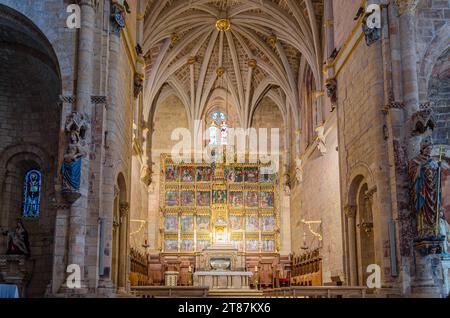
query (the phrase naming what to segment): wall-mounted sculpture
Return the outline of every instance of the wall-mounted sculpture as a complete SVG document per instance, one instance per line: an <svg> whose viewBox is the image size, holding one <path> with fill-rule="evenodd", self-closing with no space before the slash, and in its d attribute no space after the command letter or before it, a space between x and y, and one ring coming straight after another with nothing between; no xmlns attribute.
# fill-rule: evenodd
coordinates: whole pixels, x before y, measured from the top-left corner
<svg viewBox="0 0 450 318"><path fill-rule="evenodd" d="M141 170L141 180L146 186L150 186L152 182L152 170L150 166L148 165L144 165Z"/></svg>
<svg viewBox="0 0 450 318"><path fill-rule="evenodd" d="M436 121L431 102L420 104L419 109L412 117L412 134L415 135L424 134L428 129L433 130L436 126Z"/></svg>
<svg viewBox="0 0 450 318"><path fill-rule="evenodd" d="M112 0L111 7L111 17L113 33L114 31L116 34L120 34L120 33L125 26L126 24L125 19L127 11L127 7L128 5L126 1L122 0Z"/></svg>
<svg viewBox="0 0 450 318"><path fill-rule="evenodd" d="M82 160L87 154L85 147L85 142L87 127L87 119L81 114L73 111L67 118L65 126L65 130L69 140L69 144L65 153L61 169L62 181L62 195L69 203L73 203L81 196L80 192L81 178Z"/></svg>
<svg viewBox="0 0 450 318"><path fill-rule="evenodd" d="M429 253L435 252L439 254L442 250L441 242L445 240L445 233L441 233L441 222L445 222L441 201L441 177L442 161L437 162L431 156L434 145L432 139L429 135L421 141L420 150L420 154L411 160L409 164L409 173L411 188L411 206L416 218L416 242L427 241L436 243L429 246L431 248L424 252Z"/></svg>
<svg viewBox="0 0 450 318"><path fill-rule="evenodd" d="M140 95L143 90L143 85L145 77L143 74L139 73L135 73L134 76L134 97L136 98Z"/></svg>
<svg viewBox="0 0 450 318"><path fill-rule="evenodd" d="M320 126L315 129L315 130L317 133L317 147L321 155L325 155L327 152L326 141L325 130L324 126Z"/></svg>
<svg viewBox="0 0 450 318"><path fill-rule="evenodd" d="M337 99L337 81L335 78L331 78L326 81L326 85L327 95L330 99L333 107L334 108L336 107Z"/></svg>
<svg viewBox="0 0 450 318"><path fill-rule="evenodd" d="M299 183L303 182L303 160L299 158L298 157L295 161L296 165L296 178L298 182Z"/></svg>
<svg viewBox="0 0 450 318"><path fill-rule="evenodd" d="M23 255L30 256L30 249L29 236L27 231L21 219L18 219L15 230L11 231L4 231L2 234L7 237L7 248L6 255Z"/></svg>

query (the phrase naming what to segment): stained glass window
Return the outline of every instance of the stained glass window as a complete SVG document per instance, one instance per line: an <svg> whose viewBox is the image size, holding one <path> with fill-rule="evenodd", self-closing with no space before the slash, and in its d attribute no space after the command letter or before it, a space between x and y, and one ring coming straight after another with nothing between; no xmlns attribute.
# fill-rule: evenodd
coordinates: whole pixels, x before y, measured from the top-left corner
<svg viewBox="0 0 450 318"><path fill-rule="evenodd" d="M28 218L35 218L39 217L40 213L41 188L42 183L42 179L41 172L37 170L31 170L26 173L24 183L24 202L22 216Z"/></svg>
<svg viewBox="0 0 450 318"><path fill-rule="evenodd" d="M226 115L222 112L215 112L211 114L212 122L209 128L209 145L216 146L227 145L228 131L228 125L226 119Z"/></svg>

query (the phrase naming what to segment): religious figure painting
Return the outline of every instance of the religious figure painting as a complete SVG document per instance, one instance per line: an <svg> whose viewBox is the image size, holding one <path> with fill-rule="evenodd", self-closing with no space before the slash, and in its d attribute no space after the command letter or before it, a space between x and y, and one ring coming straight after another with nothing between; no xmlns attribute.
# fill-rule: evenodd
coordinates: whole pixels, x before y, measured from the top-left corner
<svg viewBox="0 0 450 318"><path fill-rule="evenodd" d="M178 251L178 240L165 240L165 251L171 251L175 252Z"/></svg>
<svg viewBox="0 0 450 318"><path fill-rule="evenodd" d="M179 168L176 166L171 165L167 165L165 175L166 173L166 181L169 182L173 182L178 181L179 172Z"/></svg>
<svg viewBox="0 0 450 318"><path fill-rule="evenodd" d="M205 249L210 246L210 240L198 240L197 243L197 251L201 251Z"/></svg>
<svg viewBox="0 0 450 318"><path fill-rule="evenodd" d="M181 205L184 206L194 206L195 204L195 198L194 191L181 191Z"/></svg>
<svg viewBox="0 0 450 318"><path fill-rule="evenodd" d="M196 171L197 179L196 177L197 182L210 182L212 178L212 168L210 167L198 167Z"/></svg>
<svg viewBox="0 0 450 318"><path fill-rule="evenodd" d="M166 206L170 206L168 207L174 206L178 206L179 204L179 195L178 191L167 191L166 194Z"/></svg>
<svg viewBox="0 0 450 318"><path fill-rule="evenodd" d="M213 203L216 204L225 204L226 202L227 191L225 190L214 190L213 193Z"/></svg>
<svg viewBox="0 0 450 318"><path fill-rule="evenodd" d="M243 194L242 192L230 191L229 196L229 202L231 206L238 207L243 205Z"/></svg>
<svg viewBox="0 0 450 318"><path fill-rule="evenodd" d="M230 216L229 220L230 224L230 229L236 231L243 230L243 228L244 218L241 216Z"/></svg>
<svg viewBox="0 0 450 318"><path fill-rule="evenodd" d="M247 240L246 243L246 251L252 251L254 252L259 250L259 241L257 240Z"/></svg>
<svg viewBox="0 0 450 318"><path fill-rule="evenodd" d="M260 173L259 174L259 182L264 183L273 183L275 179L275 174L271 173L272 172L267 169L261 169Z"/></svg>
<svg viewBox="0 0 450 318"><path fill-rule="evenodd" d="M178 216L174 216L170 215L172 216L166 216L165 219L165 231L172 232L177 232L178 230Z"/></svg>
<svg viewBox="0 0 450 318"><path fill-rule="evenodd" d="M275 229L275 220L274 216L265 216L261 217L261 227L263 232L273 232Z"/></svg>
<svg viewBox="0 0 450 318"><path fill-rule="evenodd" d="M258 216L254 215L247 215L246 218L246 231L253 232L255 232L259 231L259 221Z"/></svg>
<svg viewBox="0 0 450 318"><path fill-rule="evenodd" d="M181 240L180 245L180 250L183 252L193 252L194 250L194 241L192 240Z"/></svg>
<svg viewBox="0 0 450 318"><path fill-rule="evenodd" d="M212 205L211 204L211 192L209 191L198 191L197 194L197 206L203 207Z"/></svg>
<svg viewBox="0 0 450 318"><path fill-rule="evenodd" d="M264 240L260 243L262 243L262 251L265 252L274 252L275 250L275 241L273 240Z"/></svg>
<svg viewBox="0 0 450 318"><path fill-rule="evenodd" d="M260 193L261 201L261 208L269 208L274 207L274 193L272 192L264 192L264 191Z"/></svg>
<svg viewBox="0 0 450 318"><path fill-rule="evenodd" d="M197 231L205 231L205 232L210 230L210 217L208 216L197 216Z"/></svg>
<svg viewBox="0 0 450 318"><path fill-rule="evenodd" d="M181 231L184 232L190 232L194 231L194 217L192 216L181 216Z"/></svg>
<svg viewBox="0 0 450 318"><path fill-rule="evenodd" d="M233 167L227 167L229 168L225 168L225 174L227 179L229 183L235 182L235 168Z"/></svg>
<svg viewBox="0 0 450 318"><path fill-rule="evenodd" d="M242 251L243 249L243 244L242 240L231 240L231 243L233 247L239 251Z"/></svg>
<svg viewBox="0 0 450 318"><path fill-rule="evenodd" d="M244 176L243 178L244 173L242 168L240 167L231 167L227 169L227 180L232 183L235 182L243 182L244 180Z"/></svg>
<svg viewBox="0 0 450 318"><path fill-rule="evenodd" d="M194 168L192 167L183 167L181 170L181 181L184 182L193 182L194 180Z"/></svg>
<svg viewBox="0 0 450 318"><path fill-rule="evenodd" d="M258 168L256 167L248 167L250 168L245 168L245 182L252 183L257 183L258 181Z"/></svg>
<svg viewBox="0 0 450 318"><path fill-rule="evenodd" d="M251 192L246 192L246 196L245 201L247 207L258 207L258 193L254 191L249 191Z"/></svg>

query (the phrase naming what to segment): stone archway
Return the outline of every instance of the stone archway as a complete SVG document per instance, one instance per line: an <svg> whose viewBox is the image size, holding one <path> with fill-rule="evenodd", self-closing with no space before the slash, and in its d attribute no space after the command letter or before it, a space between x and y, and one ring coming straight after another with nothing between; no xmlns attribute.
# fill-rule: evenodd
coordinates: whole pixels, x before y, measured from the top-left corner
<svg viewBox="0 0 450 318"><path fill-rule="evenodd" d="M116 194L114 201L113 223L112 264L112 280L118 291L123 291L127 290L128 274L128 257L129 241L128 237L129 229L129 204L127 200L127 190L125 180L122 174L119 174L117 179Z"/></svg>
<svg viewBox="0 0 450 318"><path fill-rule="evenodd" d="M366 270L369 265L375 263L375 250L372 209L374 192L369 189L368 183L365 177L361 175L357 175L350 184L348 194L348 205L344 208L345 216L345 220L344 224L345 234L344 240L346 241L345 248L346 268L347 284L355 286L360 286L365 285L367 275Z"/></svg>
<svg viewBox="0 0 450 318"><path fill-rule="evenodd" d="M61 91L61 78L58 60L49 41L33 22L13 9L0 4L0 62L2 69L0 76L0 154L0 187L2 194L0 198L0 228L7 229L14 228L17 218L21 218L30 237L30 256L28 260L32 265L31 280L23 295L29 297L44 297L52 276L55 224L56 212L52 204L55 193L54 181L57 176L57 164L61 113L58 104ZM26 173L32 170L40 171L42 182L38 215L32 218L24 214L24 180ZM4 251L0 247L0 255Z"/></svg>

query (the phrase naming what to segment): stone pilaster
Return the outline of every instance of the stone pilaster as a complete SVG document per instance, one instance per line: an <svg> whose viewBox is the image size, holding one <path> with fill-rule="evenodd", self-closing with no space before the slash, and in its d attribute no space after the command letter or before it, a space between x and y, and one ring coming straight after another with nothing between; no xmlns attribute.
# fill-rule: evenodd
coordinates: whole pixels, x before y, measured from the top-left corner
<svg viewBox="0 0 450 318"><path fill-rule="evenodd" d="M82 288L78 290L67 289L64 281L62 291L69 294L82 294L87 293L85 271L86 235L86 220L88 208L89 178L89 171L90 167L89 156L89 149L91 141L91 132L89 126L84 133L84 137L86 145L87 154L83 157L79 193L80 197L71 206L69 219L68 248L68 252L67 265L76 264L80 266L82 283L81 284ZM75 111L83 117L89 117L92 111L91 106L91 101L93 70L94 42L95 15L97 0L80 0L79 4L81 8L81 27L79 31L78 62L76 96Z"/></svg>
<svg viewBox="0 0 450 318"><path fill-rule="evenodd" d="M357 269L356 241L356 236L355 232L356 228L356 217L357 207L354 205L348 205L344 207L344 211L347 223L347 230L346 237L348 250L347 253L348 257L347 258L348 262L347 267L347 281L348 285L352 285L353 286L357 284L357 273L355 269Z"/></svg>
<svg viewBox="0 0 450 318"><path fill-rule="evenodd" d="M400 52L402 64L403 101L405 108L408 121L409 133L413 130L412 124L413 116L419 109L419 92L418 83L417 62L416 45L415 22L415 11L418 1L419 0L396 0L395 2L399 16L399 34L401 34L400 41ZM420 136L406 136L409 140L408 151L409 157L416 152L415 150L420 140Z"/></svg>

